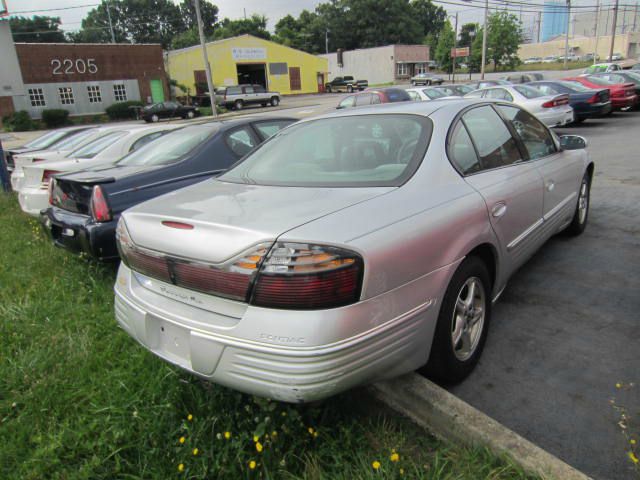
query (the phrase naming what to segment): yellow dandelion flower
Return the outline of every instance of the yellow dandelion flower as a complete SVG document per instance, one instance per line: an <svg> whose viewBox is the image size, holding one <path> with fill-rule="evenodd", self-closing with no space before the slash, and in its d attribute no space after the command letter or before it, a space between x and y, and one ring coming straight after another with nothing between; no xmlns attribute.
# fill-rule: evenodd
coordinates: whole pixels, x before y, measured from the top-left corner
<svg viewBox="0 0 640 480"><path fill-rule="evenodd" d="M257 443L259 441L259 437L256 435L254 435L253 438L254 443Z"/></svg>
<svg viewBox="0 0 640 480"><path fill-rule="evenodd" d="M633 452L629 452L629 454L628 454L630 458L634 464L638 464L639 462L639 460Z"/></svg>
<svg viewBox="0 0 640 480"><path fill-rule="evenodd" d="M398 453L392 453L390 457L390 460L393 462L398 462L400 458Z"/></svg>
<svg viewBox="0 0 640 480"><path fill-rule="evenodd" d="M404 470L405 469L401 468L399 470L400 475L404 475Z"/></svg>
<svg viewBox="0 0 640 480"><path fill-rule="evenodd" d="M224 437L227 441L228 440L231 438L231 432L227 431L225 432L224 433Z"/></svg>
<svg viewBox="0 0 640 480"><path fill-rule="evenodd" d="M263 448L262 444L260 442L256 442L255 446L258 453L262 452Z"/></svg>
<svg viewBox="0 0 640 480"><path fill-rule="evenodd" d="M194 420L193 419L193 415L191 414L190 414L187 416L187 420L190 421Z"/></svg>
<svg viewBox="0 0 640 480"><path fill-rule="evenodd" d="M180 436L179 442L180 444L184 444L186 439L185 438L183 435L181 438Z"/></svg>
<svg viewBox="0 0 640 480"><path fill-rule="evenodd" d="M376 460L372 462L372 466L374 470L379 470L379 469L381 466L380 462Z"/></svg>
<svg viewBox="0 0 640 480"><path fill-rule="evenodd" d="M318 437L318 433L317 431L313 433L313 437L316 438Z"/></svg>
<svg viewBox="0 0 640 480"><path fill-rule="evenodd" d="M178 466L178 470L179 472L183 472L185 467L184 468L184 464L180 463Z"/></svg>
<svg viewBox="0 0 640 480"><path fill-rule="evenodd" d="M256 468L256 462L253 460L252 459L249 463L249 468L252 470Z"/></svg>
<svg viewBox="0 0 640 480"><path fill-rule="evenodd" d="M199 451L199 449L198 448L194 448L192 452L194 456L198 455Z"/></svg>
<svg viewBox="0 0 640 480"><path fill-rule="evenodd" d="M287 414L284 410L281 414L282 417L286 417L287 415Z"/></svg>
<svg viewBox="0 0 640 480"><path fill-rule="evenodd" d="M631 445L636 445L636 443L637 443L635 439L631 439L630 442Z"/></svg>
<svg viewBox="0 0 640 480"><path fill-rule="evenodd" d="M277 431L273 431L271 434L272 439L273 438L277 437Z"/></svg>
<svg viewBox="0 0 640 480"><path fill-rule="evenodd" d="M309 426L308 431L312 436L314 432L314 430L311 426L310 428Z"/></svg>

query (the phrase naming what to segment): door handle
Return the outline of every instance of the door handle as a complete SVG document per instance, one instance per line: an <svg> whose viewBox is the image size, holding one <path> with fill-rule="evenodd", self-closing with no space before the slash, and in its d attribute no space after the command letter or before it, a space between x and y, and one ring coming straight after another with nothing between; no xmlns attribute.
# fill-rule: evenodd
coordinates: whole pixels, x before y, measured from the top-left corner
<svg viewBox="0 0 640 480"><path fill-rule="evenodd" d="M498 218L502 217L506 212L507 208L506 204L501 202L496 204L492 207L491 213L493 217Z"/></svg>
<svg viewBox="0 0 640 480"><path fill-rule="evenodd" d="M555 183L551 180L552 181L548 181L545 186L547 191L551 192L554 188L555 187Z"/></svg>

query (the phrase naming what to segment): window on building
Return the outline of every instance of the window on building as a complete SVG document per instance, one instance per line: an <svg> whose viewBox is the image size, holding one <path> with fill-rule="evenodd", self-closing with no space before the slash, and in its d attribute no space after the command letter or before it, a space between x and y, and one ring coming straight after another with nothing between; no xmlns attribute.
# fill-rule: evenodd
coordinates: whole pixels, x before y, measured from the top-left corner
<svg viewBox="0 0 640 480"><path fill-rule="evenodd" d="M398 63L397 66L397 75L401 76L406 75L408 75L408 65L405 63Z"/></svg>
<svg viewBox="0 0 640 480"><path fill-rule="evenodd" d="M418 74L427 73L428 70L427 65L426 63L416 63L415 68L415 72L416 76Z"/></svg>
<svg viewBox="0 0 640 480"><path fill-rule="evenodd" d="M87 89L89 101L91 103L98 103L102 102L101 95L100 87L97 85L90 85L86 87L88 88Z"/></svg>
<svg viewBox="0 0 640 480"><path fill-rule="evenodd" d="M270 63L269 66L269 71L270 75L286 75L288 72L288 64L283 62L279 62L277 63Z"/></svg>
<svg viewBox="0 0 640 480"><path fill-rule="evenodd" d="M72 87L60 87L58 88L59 92L60 101L62 105L73 105L75 102Z"/></svg>
<svg viewBox="0 0 640 480"><path fill-rule="evenodd" d="M30 102L32 107L42 107L46 106L43 90L40 88L29 88L28 91Z"/></svg>
<svg viewBox="0 0 640 480"><path fill-rule="evenodd" d="M114 84L113 87L114 94L115 100L116 102L120 102L127 101L127 97L126 86L123 84Z"/></svg>

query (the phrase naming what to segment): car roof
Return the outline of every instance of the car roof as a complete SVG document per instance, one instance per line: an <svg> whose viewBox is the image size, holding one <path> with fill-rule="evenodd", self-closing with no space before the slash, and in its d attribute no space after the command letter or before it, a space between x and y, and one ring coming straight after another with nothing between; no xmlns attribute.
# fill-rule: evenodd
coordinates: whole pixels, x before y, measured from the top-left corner
<svg viewBox="0 0 640 480"><path fill-rule="evenodd" d="M217 120L206 120L204 121L191 123L187 125L182 125L186 127L196 125L211 125L218 124L221 130L226 130L237 126L260 121L266 121L270 120L277 121L298 121L298 118L275 115L249 115L236 118Z"/></svg>

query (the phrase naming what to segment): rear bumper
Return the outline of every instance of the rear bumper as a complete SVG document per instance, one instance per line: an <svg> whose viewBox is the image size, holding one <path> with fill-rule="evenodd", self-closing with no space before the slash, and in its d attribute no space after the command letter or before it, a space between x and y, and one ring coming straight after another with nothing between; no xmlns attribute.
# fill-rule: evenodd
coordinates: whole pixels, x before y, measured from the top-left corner
<svg viewBox="0 0 640 480"><path fill-rule="evenodd" d="M637 105L638 101L638 96L636 95L626 97L611 97L611 101L613 109L616 110L633 107Z"/></svg>
<svg viewBox="0 0 640 480"><path fill-rule="evenodd" d="M549 127L562 126L572 123L574 120L574 113L573 108L569 107L567 108L556 108L550 109L546 111L541 112L536 115L539 119Z"/></svg>
<svg viewBox="0 0 640 480"><path fill-rule="evenodd" d="M609 114L612 110L612 105L611 101L595 104L581 104L577 107L574 107L574 112L577 119L583 119L600 117Z"/></svg>
<svg viewBox="0 0 640 480"><path fill-rule="evenodd" d="M48 190L38 187L36 188L23 188L18 191L18 199L21 209L26 213L33 216L38 216L42 210L48 207L48 196L49 198Z"/></svg>
<svg viewBox="0 0 640 480"><path fill-rule="evenodd" d="M67 211L56 207L50 207L45 210L40 217L41 224L55 245L75 253L84 253L100 261L114 260L119 258L115 240L115 231L117 224L117 219L108 222L100 223L94 222L90 216Z"/></svg>
<svg viewBox="0 0 640 480"><path fill-rule="evenodd" d="M153 280L133 272L121 262L115 287L115 314L120 326L143 346L159 357L207 380L247 393L294 403L319 400L361 384L399 375L416 369L427 362L438 312L435 299L419 304L400 313L390 313L413 286L407 285L376 298L341 308L321 311L290 311L260 308L207 296L200 296L191 291ZM202 307L202 303L213 303L227 310L225 316ZM172 296L162 295L148 287L151 283ZM320 340L331 337L331 341Z"/></svg>

